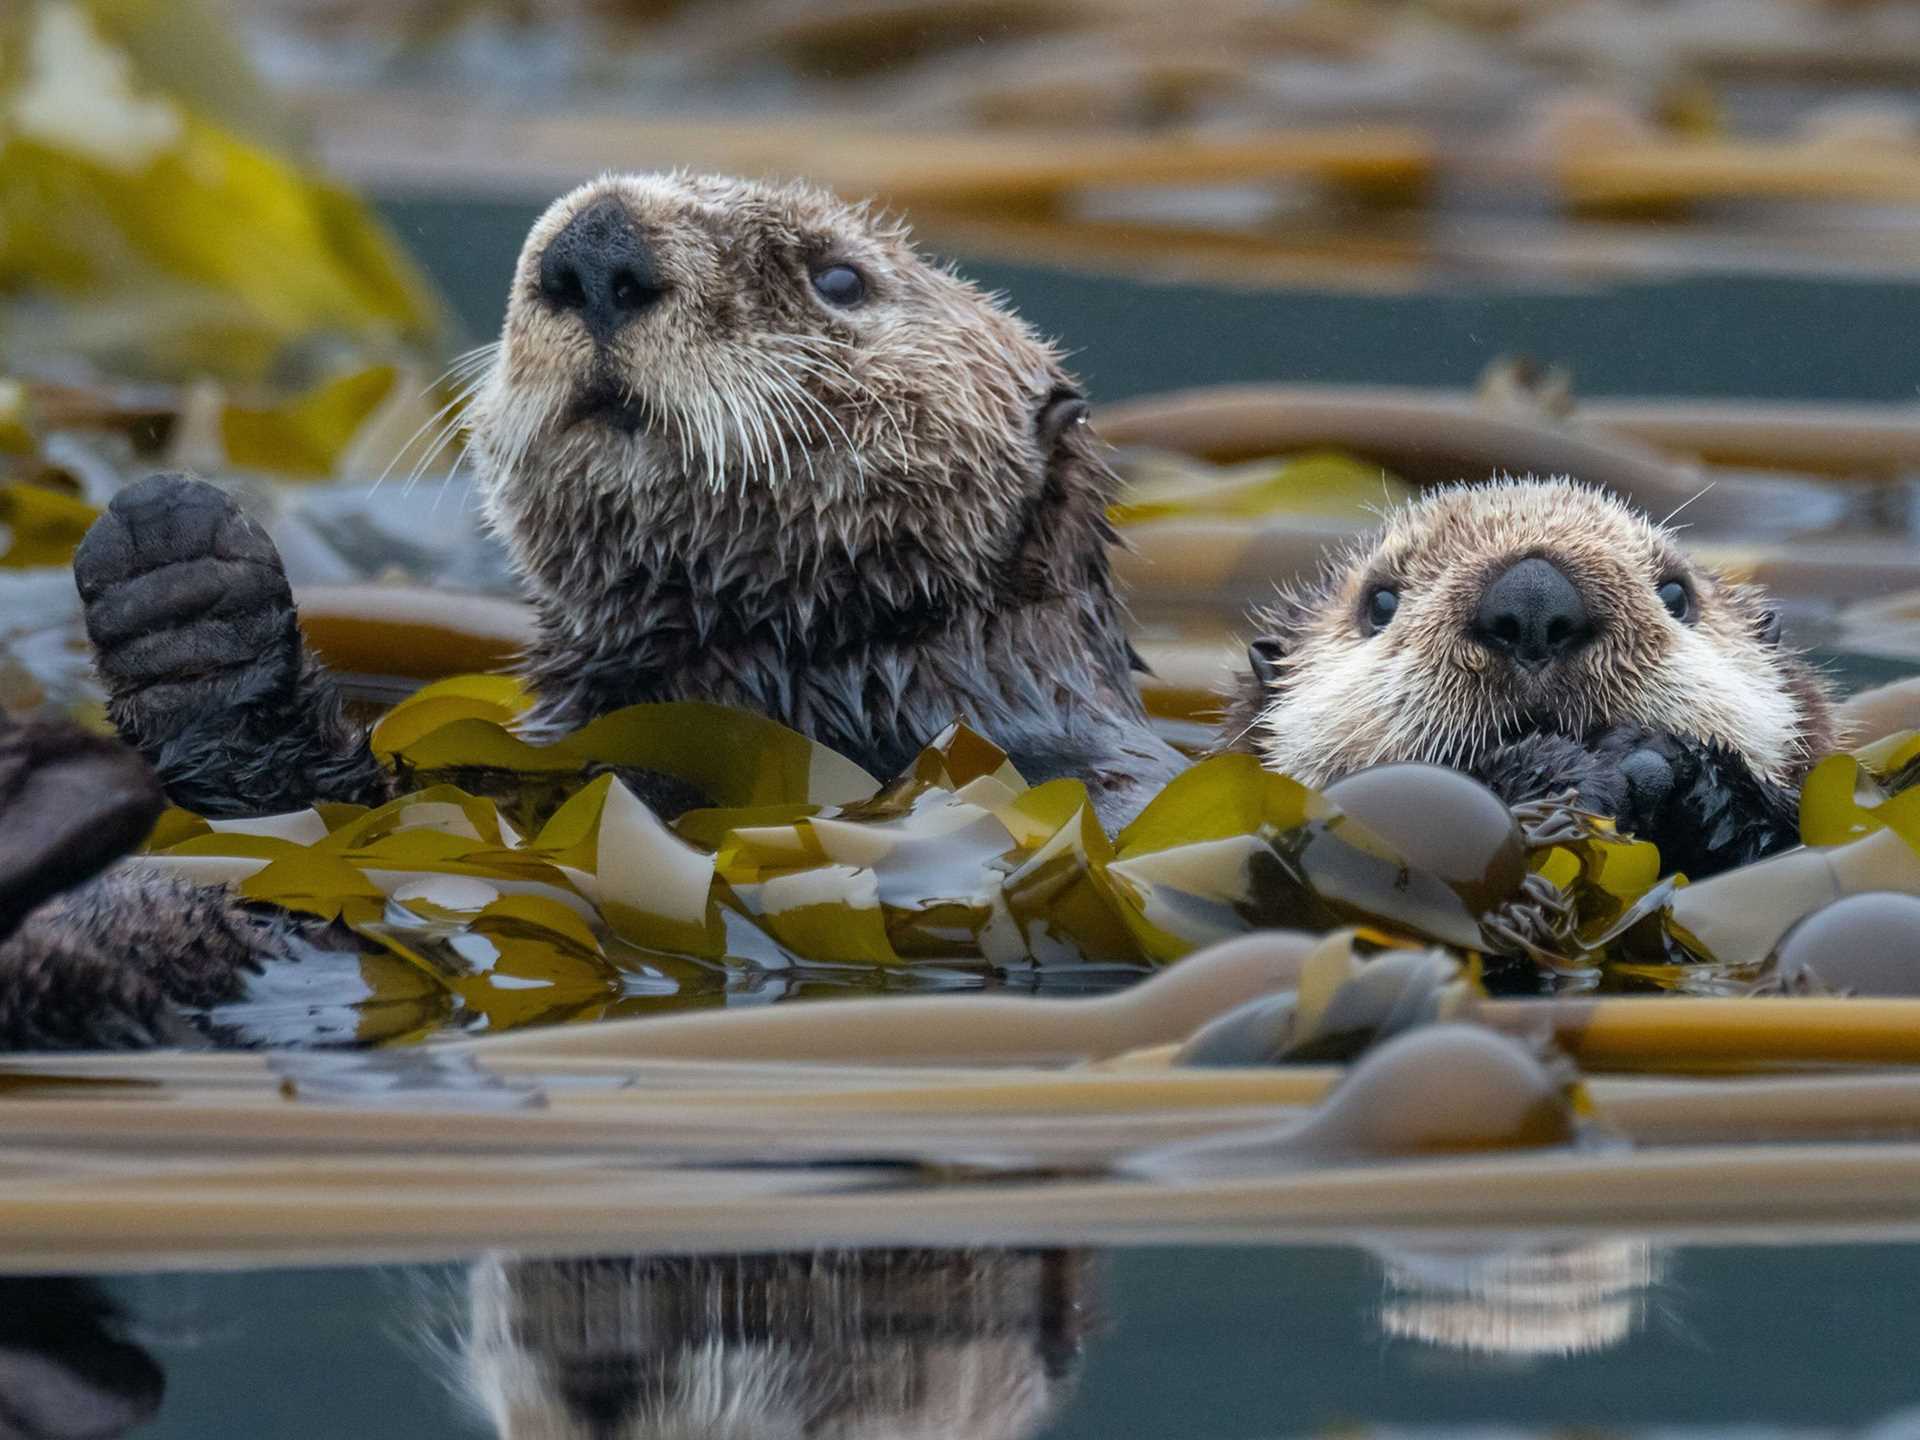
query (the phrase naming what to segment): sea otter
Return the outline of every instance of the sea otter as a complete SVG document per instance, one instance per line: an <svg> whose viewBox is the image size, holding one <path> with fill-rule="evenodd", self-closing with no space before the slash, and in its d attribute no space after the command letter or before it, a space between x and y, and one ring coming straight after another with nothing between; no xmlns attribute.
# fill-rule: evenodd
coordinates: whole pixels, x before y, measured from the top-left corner
<svg viewBox="0 0 1920 1440"><path fill-rule="evenodd" d="M1316 785L1384 761L1428 761L1467 770L1512 804L1566 794L1660 847L1665 868L1697 877L1796 843L1798 784L1814 760L1836 748L1838 727L1829 688L1803 656L1783 643L1779 618L1761 593L1691 561L1668 531L1608 494L1570 481L1526 479L1440 488L1389 514L1382 529L1331 560L1317 580L1260 612L1221 748L1252 750L1272 769Z"/></svg>
<svg viewBox="0 0 1920 1440"><path fill-rule="evenodd" d="M1130 676L1138 665L1109 573L1107 508L1119 485L1085 423L1087 403L1053 348L996 301L915 253L899 225L809 186L680 175L602 177L560 199L532 229L514 275L501 343L468 415L485 516L505 541L535 606L540 633L522 668L539 701L534 729L566 728L628 703L700 698L768 714L888 777L957 717L1001 744L1029 779L1082 778L1106 824L1121 825L1185 762L1150 729ZM74 564L114 723L154 764L174 800L210 814L274 812L325 800L383 799L391 782L342 713L334 682L303 653L290 593L270 542L221 492L182 477L154 477L123 492L86 538Z"/></svg>

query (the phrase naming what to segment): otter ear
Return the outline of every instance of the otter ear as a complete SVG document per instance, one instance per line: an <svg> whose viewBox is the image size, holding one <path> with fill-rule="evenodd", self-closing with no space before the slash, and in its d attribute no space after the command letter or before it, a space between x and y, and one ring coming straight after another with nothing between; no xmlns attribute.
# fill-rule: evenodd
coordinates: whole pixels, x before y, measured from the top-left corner
<svg viewBox="0 0 1920 1440"><path fill-rule="evenodd" d="M1281 678L1281 668L1286 655L1286 646L1280 638L1273 636L1265 636L1253 640L1248 647L1248 661L1254 677L1263 689L1273 689L1279 685Z"/></svg>
<svg viewBox="0 0 1920 1440"><path fill-rule="evenodd" d="M1085 422L1089 414L1089 406L1084 396L1072 387L1058 386L1051 392L1037 414L1035 425L1038 447L1043 454L1051 454L1060 441L1072 428Z"/></svg>
<svg viewBox="0 0 1920 1440"><path fill-rule="evenodd" d="M1754 634L1764 645L1773 646L1779 644L1782 636L1782 625L1778 610L1768 609L1757 618L1754 625Z"/></svg>

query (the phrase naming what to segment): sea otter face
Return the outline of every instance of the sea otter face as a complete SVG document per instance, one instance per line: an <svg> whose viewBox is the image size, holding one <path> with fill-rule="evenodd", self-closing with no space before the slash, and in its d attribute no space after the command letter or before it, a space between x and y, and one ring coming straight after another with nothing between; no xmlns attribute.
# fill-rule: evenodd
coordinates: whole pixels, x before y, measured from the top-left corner
<svg viewBox="0 0 1920 1440"><path fill-rule="evenodd" d="M1372 764L1402 759L1468 766L1493 746L1534 731L1580 737L1631 723L1718 743L1742 754L1759 775L1783 783L1803 770L1809 758L1808 714L1820 699L1804 666L1779 648L1778 620L1757 592L1726 580L1692 562L1665 531L1609 495L1565 481L1526 480L1441 489L1392 514L1374 541L1334 562L1314 592L1285 599L1252 652L1264 699L1250 737L1269 767L1317 784Z"/></svg>
<svg viewBox="0 0 1920 1440"><path fill-rule="evenodd" d="M560 199L531 231L517 268L500 348L470 412L483 486L494 518L508 530L556 486L616 499L647 518L693 507L716 513L726 502L688 497L696 489L803 524L810 541L820 528L899 523L946 508L1011 515L1042 483L1050 413L1071 393L1054 352L987 296L913 252L901 227L811 187L681 175L632 175L600 178Z"/></svg>

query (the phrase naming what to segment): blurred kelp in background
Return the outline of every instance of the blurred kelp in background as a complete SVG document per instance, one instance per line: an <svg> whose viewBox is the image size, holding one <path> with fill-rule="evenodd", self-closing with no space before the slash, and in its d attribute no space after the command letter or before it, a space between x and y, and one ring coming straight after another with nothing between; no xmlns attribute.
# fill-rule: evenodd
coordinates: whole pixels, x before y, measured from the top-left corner
<svg viewBox="0 0 1920 1440"><path fill-rule="evenodd" d="M282 484L377 475L440 403L427 404L444 337L444 312L431 284L356 196L310 167L294 142L300 128L256 76L223 11L195 0L26 0L0 10L0 700L13 707L76 703L87 692L67 560L90 519L119 486L154 469L189 468L240 488L282 537L303 580L352 580L379 568L379 559L349 560L290 515Z"/></svg>
<svg viewBox="0 0 1920 1440"><path fill-rule="evenodd" d="M213 15L191 0L30 0L0 16L0 290L5 302L0 358L12 370L57 356L84 358L112 374L149 380L212 376L231 382L308 384L346 366L432 348L441 320L429 285L353 196L307 169L287 146L288 128Z"/></svg>
<svg viewBox="0 0 1920 1440"><path fill-rule="evenodd" d="M244 5L255 51L342 175L393 192L534 196L555 172L679 164L756 174L797 173L910 210L921 232L946 249L1187 278L1399 291L1444 274L1541 284L1573 277L1714 270L1912 273L1911 209L1920 197L1920 131L1911 97L1920 71L1920 12L1899 0L1551 0L1533 4L1402 0L942 0L368 0Z"/></svg>

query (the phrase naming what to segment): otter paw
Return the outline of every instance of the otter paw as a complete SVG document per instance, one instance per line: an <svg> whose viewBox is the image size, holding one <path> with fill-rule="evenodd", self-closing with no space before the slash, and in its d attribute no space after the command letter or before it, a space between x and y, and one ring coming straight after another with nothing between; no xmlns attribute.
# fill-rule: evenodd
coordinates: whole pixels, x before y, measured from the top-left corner
<svg viewBox="0 0 1920 1440"><path fill-rule="evenodd" d="M1695 761L1687 746L1674 736L1637 726L1620 726L1601 735L1590 747L1597 763L1579 783L1581 802L1595 811L1611 816L1620 830L1645 838L1656 837L1670 808L1691 784Z"/></svg>
<svg viewBox="0 0 1920 1440"><path fill-rule="evenodd" d="M100 674L108 689L113 717L125 732L147 743L163 741L182 729L205 724L209 715L282 700L292 693L300 670L301 645L292 595L279 555L265 532L220 489L184 475L152 475L121 492L86 534L75 556L74 569Z"/></svg>

